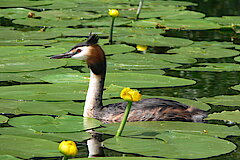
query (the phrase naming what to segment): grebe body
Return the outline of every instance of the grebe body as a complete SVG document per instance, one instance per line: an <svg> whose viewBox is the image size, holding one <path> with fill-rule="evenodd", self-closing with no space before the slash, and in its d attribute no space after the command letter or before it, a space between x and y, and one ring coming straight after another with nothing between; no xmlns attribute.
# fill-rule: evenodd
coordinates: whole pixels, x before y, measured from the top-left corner
<svg viewBox="0 0 240 160"><path fill-rule="evenodd" d="M127 102L111 104L104 106L102 104L102 96L104 88L104 84L106 73L106 61L105 54L101 47L97 44L99 37L94 34L89 36L88 41L80 43L76 45L69 51L65 53L57 55L50 57L53 59L69 58L73 58L86 61L87 64L90 70L90 80L88 90L84 107L84 111L83 116L88 117L95 118L105 123L111 123L120 122L124 113ZM137 102L133 102L132 107L127 121L163 121L161 120L170 121L186 121L201 122L207 115L206 111L201 110L175 101L165 99L157 98L152 98L148 99L143 99Z"/></svg>

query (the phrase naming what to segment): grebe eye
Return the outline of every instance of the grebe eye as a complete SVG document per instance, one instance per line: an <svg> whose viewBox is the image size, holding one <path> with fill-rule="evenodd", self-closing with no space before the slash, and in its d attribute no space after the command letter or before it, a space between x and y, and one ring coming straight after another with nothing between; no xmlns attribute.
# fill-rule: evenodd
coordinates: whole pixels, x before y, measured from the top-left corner
<svg viewBox="0 0 240 160"><path fill-rule="evenodd" d="M76 49L78 50L75 52L79 53L83 50L79 49Z"/></svg>

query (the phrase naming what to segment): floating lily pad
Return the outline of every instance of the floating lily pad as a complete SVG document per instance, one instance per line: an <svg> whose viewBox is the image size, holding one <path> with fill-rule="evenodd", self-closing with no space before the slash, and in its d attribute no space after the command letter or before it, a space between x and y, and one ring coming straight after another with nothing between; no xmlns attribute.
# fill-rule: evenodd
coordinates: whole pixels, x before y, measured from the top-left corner
<svg viewBox="0 0 240 160"><path fill-rule="evenodd" d="M7 117L0 115L0 123L4 123L7 122L8 118L9 117Z"/></svg>
<svg viewBox="0 0 240 160"><path fill-rule="evenodd" d="M61 153L57 150L58 144L58 143L47 140L36 138L31 138L19 136L7 135L0 135L0 139L1 143L4 147L1 147L0 152L1 155L6 155L6 154L25 159L28 159L34 157L50 157L61 156Z"/></svg>
<svg viewBox="0 0 240 160"><path fill-rule="evenodd" d="M214 72L231 71L240 71L240 66L239 64L231 63L200 63L196 65L200 66L198 67L193 67L185 69L174 69L176 70L193 71L205 71Z"/></svg>
<svg viewBox="0 0 240 160"><path fill-rule="evenodd" d="M204 158L215 156L231 152L237 147L231 142L225 140L207 136L196 135L180 133L170 132L166 132L159 135L156 137L160 139L139 139L135 138L117 137L108 139L104 142L104 146L108 148L123 152L140 154L146 156L157 156L171 158L191 159Z"/></svg>
<svg viewBox="0 0 240 160"><path fill-rule="evenodd" d="M143 122L127 122L122 135L125 136L135 137L146 138L156 138L157 135L168 132L184 133L204 136L219 137L224 138L230 135L238 136L240 135L240 131L238 126L226 127L228 126L209 124L200 123L184 122L162 121L147 121ZM105 124L106 128L103 128L97 129L97 131L108 134L115 135L117 130L119 126L119 123L113 123L111 124Z"/></svg>
<svg viewBox="0 0 240 160"><path fill-rule="evenodd" d="M75 84L70 84L66 85L58 84L35 84L33 85L20 85L12 86L0 87L0 97L6 99L27 100L45 100L54 101L73 100L84 100L85 98L87 85Z"/></svg>
<svg viewBox="0 0 240 160"><path fill-rule="evenodd" d="M130 27L116 27L113 32L114 34L112 35L117 37L120 36L124 36L128 35L129 36L144 35L154 36L165 33L165 31L161 29L151 28L146 28Z"/></svg>
<svg viewBox="0 0 240 160"><path fill-rule="evenodd" d="M107 54L111 54L122 53L134 51L135 49L134 47L123 44L118 44L116 45L103 45L102 47L105 53Z"/></svg>
<svg viewBox="0 0 240 160"><path fill-rule="evenodd" d="M91 160L156 160L156 158L144 157L128 157L122 156L124 157L94 157L96 158L92 157L91 156ZM73 158L75 159L71 159L74 160L89 160L89 158ZM158 158L158 160L173 160L175 159L162 158Z"/></svg>
<svg viewBox="0 0 240 160"><path fill-rule="evenodd" d="M36 57L25 55L23 56L13 57L8 57L0 59L0 72L15 72L30 71L43 70L47 69L56 68L66 65L66 61L58 61L49 59L49 58L37 56Z"/></svg>
<svg viewBox="0 0 240 160"><path fill-rule="evenodd" d="M54 40L15 40L17 39L13 40L9 40L5 39L7 40L0 40L0 46L17 46L24 45L35 46L44 45L48 45L52 43L56 43L58 41Z"/></svg>
<svg viewBox="0 0 240 160"><path fill-rule="evenodd" d="M183 54L190 57L197 58L217 58L230 57L235 56L240 54L240 52L235 50L219 48L210 47L212 48L207 48L193 47L180 47L182 48L168 50L167 53L174 53Z"/></svg>
<svg viewBox="0 0 240 160"><path fill-rule="evenodd" d="M47 75L50 75L58 73L59 74L66 74L73 73L78 74L79 72L80 71L73 70L69 68L56 68L58 69L44 70L38 71L26 72L22 72L14 73L16 72L10 73L0 73L0 81L9 81L26 82L42 82L41 78Z"/></svg>
<svg viewBox="0 0 240 160"><path fill-rule="evenodd" d="M22 0L21 2L17 0L1 0L0 8L1 7L28 7L37 6L44 5L48 5L52 3L51 1L36 1Z"/></svg>
<svg viewBox="0 0 240 160"><path fill-rule="evenodd" d="M196 59L182 54L161 54L159 55L159 59L160 59L171 62L176 63L187 64L196 63L197 61Z"/></svg>
<svg viewBox="0 0 240 160"><path fill-rule="evenodd" d="M204 19L215 22L220 24L221 25L227 26L238 25L240 24L240 16L225 16L221 17L208 17Z"/></svg>
<svg viewBox="0 0 240 160"><path fill-rule="evenodd" d="M3 160L21 160L13 156L9 155L0 155L0 159Z"/></svg>
<svg viewBox="0 0 240 160"><path fill-rule="evenodd" d="M195 84L195 81L191 80L174 77L160 75L131 73L108 73L107 75L106 84L107 86L111 84L133 88L141 88L162 87L179 86L186 85L190 85ZM52 75L44 77L42 79L48 82L53 83L88 83L89 79L89 74L80 74L82 75L71 74L65 75L67 74L59 74L55 75Z"/></svg>
<svg viewBox="0 0 240 160"><path fill-rule="evenodd" d="M113 56L109 57L108 63L108 67L109 67L120 70L140 70L159 69L174 68L182 66L180 64L172 63L165 60L166 58L167 57L161 59L162 56L159 54L141 54L133 53L129 53L127 54L117 54ZM175 59L175 63L177 61L179 61ZM137 57L137 62L136 60Z"/></svg>
<svg viewBox="0 0 240 160"><path fill-rule="evenodd" d="M67 140L78 141L80 142L87 139L91 138L91 136L90 134L86 132L82 132L66 133L49 133L39 132L32 129L21 128L15 127L2 127L4 128L0 128L0 134L5 135L9 135L20 136L32 138L39 138L53 141L58 142L62 141L63 140Z"/></svg>
<svg viewBox="0 0 240 160"><path fill-rule="evenodd" d="M233 122L240 123L240 118L239 120L240 115L240 111L238 110L234 111L224 111L220 113L214 113L209 115L207 119L210 120L215 119L219 120L223 120Z"/></svg>
<svg viewBox="0 0 240 160"><path fill-rule="evenodd" d="M232 43L234 42L226 42L210 41L194 41L194 43L190 45L192 46L190 47L195 47L206 48L210 47L225 48L233 48L238 45L234 44Z"/></svg>
<svg viewBox="0 0 240 160"><path fill-rule="evenodd" d="M33 12L31 10L23 8L8 8L6 9L2 9L0 10L0 14L1 14L6 18L11 19L26 18L27 18L29 12Z"/></svg>
<svg viewBox="0 0 240 160"><path fill-rule="evenodd" d="M233 59L238 62L240 62L240 56L236 57Z"/></svg>
<svg viewBox="0 0 240 160"><path fill-rule="evenodd" d="M81 25L81 21L79 20L74 20L70 19L70 20L52 19L43 19L45 18L39 19L33 19L27 18L29 19L18 19L13 21L13 23L18 24L29 26L39 26L56 27L65 27L72 26Z"/></svg>
<svg viewBox="0 0 240 160"><path fill-rule="evenodd" d="M191 40L180 38L171 37L155 36L156 37L148 36L133 36L131 37L125 36L123 37L116 37L115 40L118 41L119 41L132 44L138 44L150 46L155 46L168 47L172 47L187 46L193 43Z"/></svg>
<svg viewBox="0 0 240 160"><path fill-rule="evenodd" d="M100 18L101 16L102 15L98 14L92 12L74 11L71 9L62 9L60 10L49 10L38 13L37 16L38 16L49 19L55 18L64 19L80 19L78 20L87 19L91 19Z"/></svg>
<svg viewBox="0 0 240 160"><path fill-rule="evenodd" d="M25 116L13 118L10 119L8 123L13 126L20 128L26 128L35 130L41 132L72 132L85 130L97 127L101 124L101 122L95 119L91 118L86 118L79 116L75 116L63 115L63 116L52 118L54 117L48 116Z"/></svg>
<svg viewBox="0 0 240 160"><path fill-rule="evenodd" d="M19 109L24 112L22 113L35 114L42 114L57 115L61 115L70 113L75 114L79 114L80 116L83 112L83 104L85 103L80 103L69 101L71 102L50 102L32 101L26 101L24 102L18 102L18 105L17 103L18 109Z"/></svg>
<svg viewBox="0 0 240 160"><path fill-rule="evenodd" d="M240 85L235 85L237 86L230 87L233 89L240 91Z"/></svg>
<svg viewBox="0 0 240 160"><path fill-rule="evenodd" d="M198 100L202 101L203 102L215 105L231 106L240 106L240 95L219 95L221 96L209 97L199 98Z"/></svg>
<svg viewBox="0 0 240 160"><path fill-rule="evenodd" d="M151 18L153 19L143 20L137 21L131 24L132 26L143 27L157 27L169 29L173 29L190 30L201 30L214 29L218 29L222 27L219 24L209 21L202 19L168 19L162 20Z"/></svg>
<svg viewBox="0 0 240 160"><path fill-rule="evenodd" d="M82 21L82 25L87 26L103 27L107 27L110 26L112 17L108 16L106 17L102 17L96 20L84 20ZM119 18L116 18L114 25L114 26L118 26L125 25L131 22L132 21L126 18L122 18L118 17Z"/></svg>

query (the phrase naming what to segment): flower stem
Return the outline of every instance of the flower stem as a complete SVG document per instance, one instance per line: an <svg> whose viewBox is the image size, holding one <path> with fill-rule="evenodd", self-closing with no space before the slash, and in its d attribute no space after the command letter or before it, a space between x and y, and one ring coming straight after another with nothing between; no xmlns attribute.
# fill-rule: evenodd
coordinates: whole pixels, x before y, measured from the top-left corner
<svg viewBox="0 0 240 160"><path fill-rule="evenodd" d="M125 125L127 121L128 116L132 105L132 102L130 101L129 100L125 110L123 118L119 127L117 131L116 136L121 136L122 133Z"/></svg>
<svg viewBox="0 0 240 160"><path fill-rule="evenodd" d="M110 37L109 35L110 39L109 37L109 43L112 44L113 30L114 25L115 17L112 17L112 20L110 28Z"/></svg>
<svg viewBox="0 0 240 160"><path fill-rule="evenodd" d="M138 8L136 15L136 19L134 20L138 20L140 15L141 10L143 5L143 1L145 0L140 0Z"/></svg>
<svg viewBox="0 0 240 160"><path fill-rule="evenodd" d="M64 155L62 159L63 160L68 160L68 156Z"/></svg>

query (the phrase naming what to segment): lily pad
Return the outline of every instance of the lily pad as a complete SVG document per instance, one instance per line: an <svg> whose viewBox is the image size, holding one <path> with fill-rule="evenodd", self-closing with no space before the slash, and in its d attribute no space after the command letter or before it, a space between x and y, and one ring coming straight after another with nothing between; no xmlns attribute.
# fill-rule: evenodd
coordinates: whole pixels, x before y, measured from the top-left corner
<svg viewBox="0 0 240 160"><path fill-rule="evenodd" d="M1 143L4 147L1 147L0 152L1 155L6 155L6 154L25 159L28 159L34 157L48 157L61 156L61 153L57 150L58 144L58 143L43 139L35 138L31 138L19 136L7 135L0 135L0 139Z"/></svg>
<svg viewBox="0 0 240 160"><path fill-rule="evenodd" d="M224 16L220 17L208 17L204 19L211 21L212 21L224 26L228 26L231 27L233 25L238 25L240 24L239 20L240 22L240 16Z"/></svg>
<svg viewBox="0 0 240 160"><path fill-rule="evenodd" d="M218 24L214 22L209 21L202 19L168 19L162 20L151 18L153 19L143 20L137 21L131 24L131 26L144 27L158 27L168 29L172 29L191 30L201 30L214 29L218 29L222 27Z"/></svg>
<svg viewBox="0 0 240 160"><path fill-rule="evenodd" d="M168 50L167 53L174 53L183 54L190 57L195 58L217 58L230 57L235 56L240 54L240 52L235 50L219 48L215 48L211 47L212 48L206 48L192 47L180 47L182 48Z"/></svg>
<svg viewBox="0 0 240 160"><path fill-rule="evenodd" d="M200 67L193 67L185 69L174 69L176 70L193 71L202 71L207 72L205 71L214 72L233 71L240 71L240 66L239 64L231 63L201 63L197 64Z"/></svg>
<svg viewBox="0 0 240 160"><path fill-rule="evenodd" d="M126 36L122 37L116 37L115 40L118 41L133 44L137 44L151 46L168 47L174 47L187 46L193 43L191 40L181 38L169 37L164 37L159 35L154 37L150 36L134 36L130 37Z"/></svg>
<svg viewBox="0 0 240 160"><path fill-rule="evenodd" d="M103 45L102 47L105 53L107 54L111 54L122 53L134 51L135 49L134 47L123 44L118 44L116 45Z"/></svg>
<svg viewBox="0 0 240 160"><path fill-rule="evenodd" d="M108 58L108 67L119 70L133 70L131 71L140 70L159 69L174 68L182 66L179 64L173 63L166 61L167 58L159 54L142 54L132 53L129 53L125 54L116 54ZM180 60L172 59L171 61L182 61ZM188 59L184 61L187 62L185 61L190 60ZM137 56L137 60L136 62L136 58Z"/></svg>
<svg viewBox="0 0 240 160"><path fill-rule="evenodd" d="M13 156L9 155L0 155L0 159L5 160L21 160Z"/></svg>
<svg viewBox="0 0 240 160"><path fill-rule="evenodd" d="M146 156L157 156L171 158L191 159L204 158L215 156L231 152L237 147L231 142L225 140L212 137L197 135L188 134L171 132L167 132L161 134L156 137L160 139L139 139L135 138L117 137L108 139L104 142L104 146L108 148L123 152L140 154Z"/></svg>
<svg viewBox="0 0 240 160"><path fill-rule="evenodd" d="M231 135L235 136L239 136L240 135L240 131L238 126L226 127L228 126L209 124L200 123L184 122L162 121L147 121L143 122L127 122L122 135L125 136L144 138L155 138L160 134L168 132L172 132L190 134L205 136L218 137L224 138ZM113 123L111 124L105 124L106 128L102 128L96 130L98 131L107 134L115 135L117 130L119 126L119 123Z"/></svg>
<svg viewBox="0 0 240 160"><path fill-rule="evenodd" d="M94 157L96 158L92 157L90 159L92 160L156 160L156 158L144 157ZM90 160L88 159L90 158L75 158L73 159L71 160ZM175 159L162 158L158 158L158 160L173 160Z"/></svg>
<svg viewBox="0 0 240 160"><path fill-rule="evenodd" d="M0 14L1 14L6 18L11 19L26 18L27 18L29 12L33 12L31 10L23 8L8 8L6 9L2 9L0 10Z"/></svg>
<svg viewBox="0 0 240 160"><path fill-rule="evenodd" d="M8 117L7 117L0 115L0 123L4 123L8 121Z"/></svg>
<svg viewBox="0 0 240 160"><path fill-rule="evenodd" d="M198 100L203 102L215 105L230 106L240 106L240 95L219 95L221 96L209 97L199 98Z"/></svg>
<svg viewBox="0 0 240 160"><path fill-rule="evenodd" d="M70 132L81 131L97 127L102 124L101 123L101 122L95 119L91 118L85 118L80 116L76 116L64 115L63 116L52 118L54 117L48 116L25 116L13 118L10 119L8 123L13 126L14 126L18 128L23 128L32 129L41 132Z"/></svg>
<svg viewBox="0 0 240 160"><path fill-rule="evenodd" d="M66 65L66 61L57 61L49 59L49 58L37 56L36 57L25 55L23 56L13 57L7 57L0 59L0 72L15 72L30 71L43 70L47 69L56 68Z"/></svg>
<svg viewBox="0 0 240 160"><path fill-rule="evenodd" d="M91 136L90 134L86 132L82 132L66 133L49 133L39 132L32 129L21 128L15 127L3 127L5 128L0 128L0 134L5 135L9 135L20 136L32 138L39 138L53 141L58 142L62 141L63 140L69 140L81 142L82 141L91 138Z"/></svg>
<svg viewBox="0 0 240 160"><path fill-rule="evenodd" d="M125 35L131 36L142 35L146 35L153 36L165 33L165 31L161 29L151 28L146 28L130 27L116 27L113 32L114 34L112 35L117 37L120 36L127 36Z"/></svg>
<svg viewBox="0 0 240 160"><path fill-rule="evenodd" d="M26 72L22 72L14 73L16 72L10 73L0 73L0 81L9 81L26 82L42 82L41 78L47 75L50 75L58 73L59 74L66 74L73 73L78 74L79 72L80 71L73 70L69 68L58 68L56 69L45 70L37 71Z"/></svg>
<svg viewBox="0 0 240 160"><path fill-rule="evenodd" d="M239 120L240 114L239 110L235 110L237 111L224 111L220 113L214 113L209 115L207 119L210 120L215 119L219 120L223 120L237 123L240 123L240 118Z"/></svg>
<svg viewBox="0 0 240 160"><path fill-rule="evenodd" d="M194 41L194 43L190 45L192 46L190 47L195 47L206 48L210 47L225 48L233 48L238 45L234 44L232 43L234 42L226 42L210 41Z"/></svg>
<svg viewBox="0 0 240 160"><path fill-rule="evenodd" d="M21 2L17 0L2 0L0 6L1 7L30 7L35 6L48 5L52 3L51 1L36 1L22 0Z"/></svg>
<svg viewBox="0 0 240 160"><path fill-rule="evenodd" d="M197 61L196 59L182 54L160 54L159 56L159 60L160 59L170 62L175 63L187 64L196 63Z"/></svg>
<svg viewBox="0 0 240 160"><path fill-rule="evenodd" d="M29 19L17 19L13 21L13 23L18 24L29 26L39 26L56 27L65 27L72 26L81 25L81 21L79 20L75 20L71 19L69 20L53 19L43 19L45 18L39 19L33 19L27 18Z"/></svg>
<svg viewBox="0 0 240 160"><path fill-rule="evenodd" d="M76 84L70 84L66 85L58 84L34 84L32 85L20 85L12 86L0 87L0 97L6 99L27 100L34 100L53 101L80 100L84 100L86 95L86 90L87 86L86 85Z"/></svg>
<svg viewBox="0 0 240 160"><path fill-rule="evenodd" d="M118 86L122 86L134 88L142 88L161 87L179 86L186 85L190 85L195 84L195 81L191 80L174 77L160 75L150 74L129 73L108 73L107 75L106 84L107 86L111 84L117 85ZM89 74L83 74L79 75L73 74L56 74L58 75L54 75L46 76L41 79L51 83L88 83L89 79L89 77L88 79Z"/></svg>
<svg viewBox="0 0 240 160"><path fill-rule="evenodd" d="M233 89L240 91L240 85L235 85L237 86L230 87Z"/></svg>

